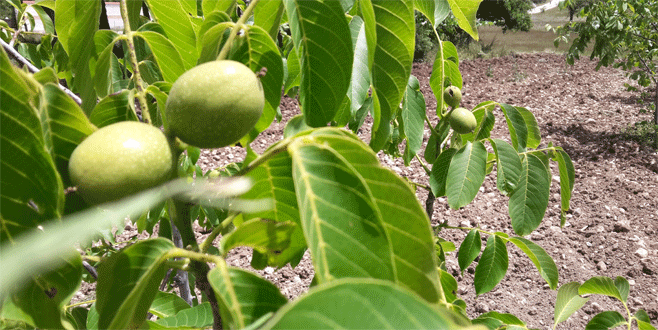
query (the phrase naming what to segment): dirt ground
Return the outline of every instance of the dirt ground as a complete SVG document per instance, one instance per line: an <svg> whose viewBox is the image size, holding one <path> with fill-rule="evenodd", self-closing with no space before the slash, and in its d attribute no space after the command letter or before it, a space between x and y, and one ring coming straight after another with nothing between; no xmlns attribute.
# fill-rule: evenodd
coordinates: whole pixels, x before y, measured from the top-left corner
<svg viewBox="0 0 658 330"><path fill-rule="evenodd" d="M560 285L574 281L582 283L593 276L624 277L630 282L629 309L633 312L640 308L648 311L654 326L658 326L658 194L658 153L627 130L636 122L651 120L651 113L640 111L647 106L638 103L640 94L626 91L625 84L630 82L620 70L605 68L595 72L595 61L581 60L574 67L566 66L563 56L552 54L518 54L499 58L464 61L459 65L464 81L462 107L471 108L486 99L526 107L535 114L542 133L542 147L551 142L564 148L574 161L576 181L566 227L560 228L558 168L553 168L554 179L548 208L541 226L530 237L553 257L559 269ZM458 280L460 296L467 302L469 315L473 317L489 311L515 314L533 328L552 329L554 307L557 291L550 290L530 260L512 244L508 244L510 260L506 278L492 291L476 298L473 283L473 265L461 276L455 253L448 255L447 268ZM444 197L438 198L434 206L433 225L446 221L452 226L479 226L484 229L512 233L507 207L508 198L498 193L493 173L487 178L483 187L473 203L459 210L450 210ZM295 270L287 266L278 270L267 268L257 273L278 285L286 296L293 299L306 291L313 277L313 269L308 253ZM557 329L583 329L588 320L602 310L616 310L626 315L623 306L611 298L596 296L567 321L559 325ZM300 112L295 100L285 98L282 103L283 123L275 123L251 145L257 152L261 152L272 143L281 139L285 120ZM205 171L244 159L244 151L240 148L225 148L213 150L203 150L199 164ZM403 162L380 153L380 161L411 181L427 184L427 176L416 160L407 168ZM437 107L429 85L432 64L414 64L413 73L419 79L430 113ZM250 269L251 252L246 249L237 249L230 255L229 264ZM508 135L502 114L498 110L493 136L503 138ZM459 245L465 236L465 232L444 230L438 235ZM367 141L370 134L367 123L358 134ZM417 194L423 205L428 193L421 189ZM129 225L123 235L130 236L136 234ZM200 241L208 234L197 232ZM426 128L426 141L430 131Z"/></svg>

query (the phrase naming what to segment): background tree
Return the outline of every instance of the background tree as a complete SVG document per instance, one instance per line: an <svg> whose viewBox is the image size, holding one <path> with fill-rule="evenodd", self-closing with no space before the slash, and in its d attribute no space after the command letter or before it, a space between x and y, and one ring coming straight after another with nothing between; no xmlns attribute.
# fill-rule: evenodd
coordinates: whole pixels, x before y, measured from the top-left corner
<svg viewBox="0 0 658 330"><path fill-rule="evenodd" d="M568 42L571 34L576 35L569 49L566 57L567 63L571 64L587 51L587 47L593 42L593 48L590 59L598 59L597 69L603 66L611 66L622 69L628 72L630 78L637 81L640 86L648 87L653 84L654 90L653 108L654 112L653 124L658 126L658 88L656 88L658 80L658 1L640 0L618 1L607 0L587 3L578 15L582 17L583 21L572 23L556 29L560 36L555 40L556 47L560 41ZM658 148L658 136L654 136L654 147ZM575 5L583 2L579 1L568 1L569 5ZM658 130L654 129L658 135Z"/></svg>

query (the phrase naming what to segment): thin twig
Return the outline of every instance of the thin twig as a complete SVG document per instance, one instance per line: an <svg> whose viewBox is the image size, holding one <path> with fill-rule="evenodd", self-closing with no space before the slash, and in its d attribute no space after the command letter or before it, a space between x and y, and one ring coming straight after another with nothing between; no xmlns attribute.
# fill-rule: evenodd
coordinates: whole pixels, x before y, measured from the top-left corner
<svg viewBox="0 0 658 330"><path fill-rule="evenodd" d="M2 46L10 56L28 68L29 72L34 73L38 72L40 70L35 66L28 60L19 53L12 47L8 44L2 40L0 40ZM58 84L59 88L75 101L78 105L82 105L82 100L78 96L68 89L60 84Z"/></svg>
<svg viewBox="0 0 658 330"><path fill-rule="evenodd" d="M82 263L84 267L95 280L99 279L98 278L98 274L95 268L88 263L87 261L83 260Z"/></svg>

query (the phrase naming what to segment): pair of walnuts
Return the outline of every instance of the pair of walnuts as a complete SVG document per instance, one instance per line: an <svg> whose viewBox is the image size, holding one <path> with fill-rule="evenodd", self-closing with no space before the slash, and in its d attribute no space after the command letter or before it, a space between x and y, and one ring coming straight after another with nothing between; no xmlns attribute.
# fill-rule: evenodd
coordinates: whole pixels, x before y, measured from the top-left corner
<svg viewBox="0 0 658 330"><path fill-rule="evenodd" d="M226 60L203 63L181 75L171 87L163 118L166 122L166 135L158 128L148 124L132 121L119 122L103 127L89 136L75 148L69 160L69 172L71 181L88 204L98 204L118 199L161 184L174 176L176 163L175 154L171 149L174 136L187 144L203 148L220 148L235 143L253 128L261 116L264 105L264 93L259 79L249 68L238 62Z"/></svg>

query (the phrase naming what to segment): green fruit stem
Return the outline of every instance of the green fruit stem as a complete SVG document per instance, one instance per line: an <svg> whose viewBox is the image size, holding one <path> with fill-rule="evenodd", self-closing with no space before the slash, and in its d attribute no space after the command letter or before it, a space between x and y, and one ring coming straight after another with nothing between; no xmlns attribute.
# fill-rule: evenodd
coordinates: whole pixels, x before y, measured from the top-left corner
<svg viewBox="0 0 658 330"><path fill-rule="evenodd" d="M228 53L237 34L242 27L246 22L257 4L261 0L252 0L234 26L226 42L222 48L216 60L222 60L227 59Z"/></svg>
<svg viewBox="0 0 658 330"><path fill-rule="evenodd" d="M127 6L126 3L127 0L120 0L120 6L121 14L124 26L124 33L128 46L128 51L131 64L133 67L133 76L135 79L135 84L137 91L136 95L139 102L142 114L143 122L150 124L152 123L143 85L143 80L140 73L135 49L135 45L132 31L129 23Z"/></svg>

